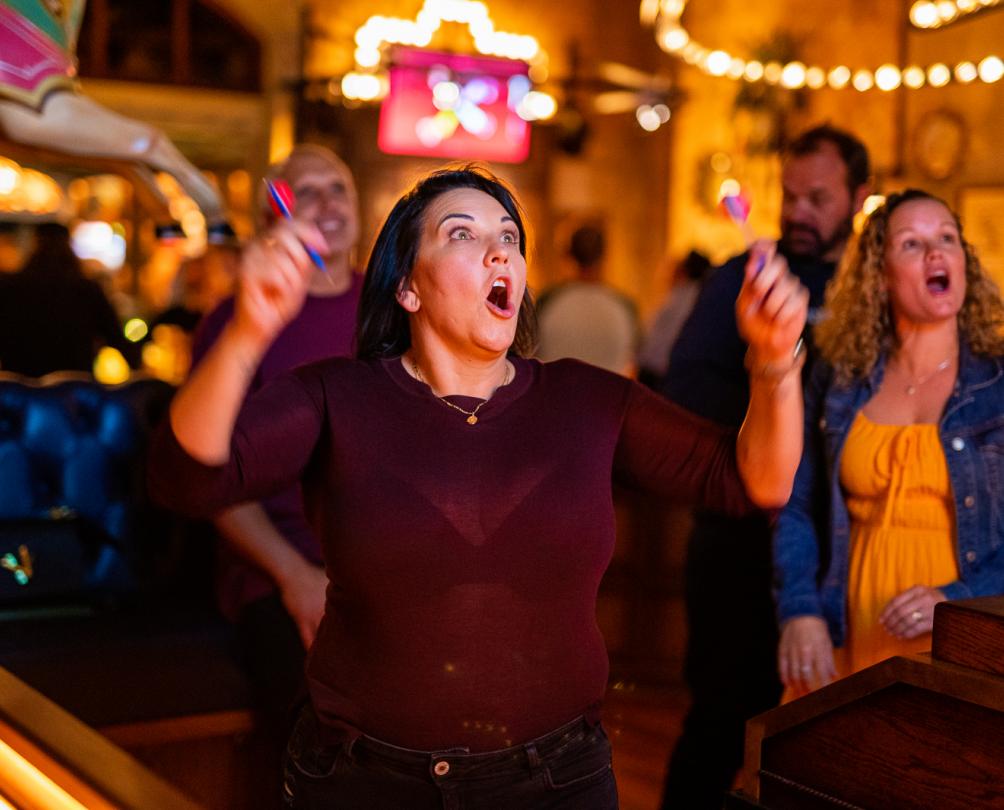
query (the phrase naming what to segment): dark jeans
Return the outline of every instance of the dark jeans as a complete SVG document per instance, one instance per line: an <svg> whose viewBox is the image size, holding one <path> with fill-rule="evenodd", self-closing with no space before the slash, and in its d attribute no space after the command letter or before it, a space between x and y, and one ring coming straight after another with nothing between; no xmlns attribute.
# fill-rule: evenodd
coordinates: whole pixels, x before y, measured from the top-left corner
<svg viewBox="0 0 1004 810"><path fill-rule="evenodd" d="M325 745L318 740L318 720L309 704L301 713L287 746L283 807L293 810L615 810L619 806L612 768L610 744L602 727L580 718L528 743L497 751L470 754L464 749L427 752L399 748L365 736L341 744Z"/></svg>
<svg viewBox="0 0 1004 810"><path fill-rule="evenodd" d="M770 529L763 517L736 519L704 515L699 518L689 539L686 569L686 598L688 633L685 673L692 700L682 733L669 759L661 810L719 810L743 762L746 720L777 705L783 692L775 664L778 634L771 591Z"/></svg>

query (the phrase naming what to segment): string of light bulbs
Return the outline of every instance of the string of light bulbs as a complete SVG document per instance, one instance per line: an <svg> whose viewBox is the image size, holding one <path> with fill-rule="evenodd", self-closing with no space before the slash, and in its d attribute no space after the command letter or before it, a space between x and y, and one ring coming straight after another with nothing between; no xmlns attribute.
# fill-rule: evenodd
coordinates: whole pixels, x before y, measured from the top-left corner
<svg viewBox="0 0 1004 810"><path fill-rule="evenodd" d="M909 14L910 21L916 27L924 29L932 29L942 27L957 21L975 12L999 5L1000 0L939 0L935 2L928 0L917 0L911 7Z"/></svg>
<svg viewBox="0 0 1004 810"><path fill-rule="evenodd" d="M873 69L867 68L852 69L845 65L826 68L797 61L790 62L747 60L720 49L711 49L694 40L680 21L688 0L641 0L640 17L643 24L654 27L657 42L662 49L711 75L781 86L790 89L829 87L838 90L850 87L861 92L876 89L887 92L902 87L917 89L926 86L941 88L951 83L968 84L980 80L988 84L999 81L1004 75L1004 61L995 54L988 55L978 62L964 60L952 66L939 62L926 66L910 65L903 67L888 63ZM949 21L960 15L998 4L999 0L942 0L945 4L953 6L952 14L935 9L941 21ZM913 7L924 4L924 0Z"/></svg>

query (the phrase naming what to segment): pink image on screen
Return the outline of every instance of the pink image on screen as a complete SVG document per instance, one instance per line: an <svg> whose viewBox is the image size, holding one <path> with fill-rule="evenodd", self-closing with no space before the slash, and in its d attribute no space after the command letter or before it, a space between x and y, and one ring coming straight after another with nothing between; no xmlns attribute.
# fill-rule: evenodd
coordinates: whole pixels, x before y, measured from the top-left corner
<svg viewBox="0 0 1004 810"><path fill-rule="evenodd" d="M385 153L483 160L495 162L522 162L529 154L530 125L517 114L516 107L531 87L525 62L485 57L477 57L400 48L394 52L389 91L381 106L378 145Z"/></svg>

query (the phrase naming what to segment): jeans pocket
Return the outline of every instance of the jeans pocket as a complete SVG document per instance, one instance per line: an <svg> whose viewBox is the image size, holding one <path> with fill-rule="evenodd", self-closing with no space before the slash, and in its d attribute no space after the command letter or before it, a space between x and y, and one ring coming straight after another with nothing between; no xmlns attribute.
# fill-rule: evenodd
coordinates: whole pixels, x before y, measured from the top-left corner
<svg viewBox="0 0 1004 810"><path fill-rule="evenodd" d="M555 790L584 786L594 781L599 781L609 775L612 769L610 744L601 726L597 726L589 733L584 736L578 745L566 747L555 754L545 759L546 780L549 787Z"/></svg>
<svg viewBox="0 0 1004 810"><path fill-rule="evenodd" d="M319 742L317 731L318 722L312 711L304 710L298 718L288 741L285 758L287 773L291 770L309 779L322 780L331 777L335 772L344 748L344 744L328 745Z"/></svg>

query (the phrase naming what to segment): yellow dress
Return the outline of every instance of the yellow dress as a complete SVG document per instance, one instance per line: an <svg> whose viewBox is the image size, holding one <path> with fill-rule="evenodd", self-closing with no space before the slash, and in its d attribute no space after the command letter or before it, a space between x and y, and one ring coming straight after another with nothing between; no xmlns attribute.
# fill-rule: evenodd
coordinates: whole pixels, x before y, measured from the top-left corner
<svg viewBox="0 0 1004 810"><path fill-rule="evenodd" d="M890 599L914 585L940 587L958 579L953 498L947 467L936 424L888 425L875 423L859 412L847 437L840 467L840 479L850 516L849 576L847 588L848 631L844 647L834 650L838 677L843 677L894 655L909 654L930 649L931 639L929 632L909 641L890 636L877 619Z"/></svg>

